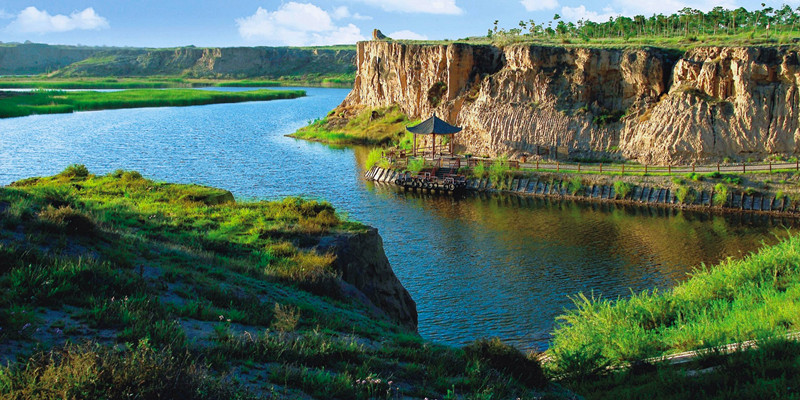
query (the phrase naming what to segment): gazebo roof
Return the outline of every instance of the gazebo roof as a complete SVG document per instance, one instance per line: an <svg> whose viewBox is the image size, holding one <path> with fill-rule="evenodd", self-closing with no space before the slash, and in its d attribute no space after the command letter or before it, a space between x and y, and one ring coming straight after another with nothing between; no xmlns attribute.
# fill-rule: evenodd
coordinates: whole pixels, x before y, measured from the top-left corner
<svg viewBox="0 0 800 400"><path fill-rule="evenodd" d="M422 134L426 135L430 134L439 135L445 135L454 134L460 132L463 128L451 125L440 119L434 114L433 116L415 126L406 128L408 131L414 134Z"/></svg>

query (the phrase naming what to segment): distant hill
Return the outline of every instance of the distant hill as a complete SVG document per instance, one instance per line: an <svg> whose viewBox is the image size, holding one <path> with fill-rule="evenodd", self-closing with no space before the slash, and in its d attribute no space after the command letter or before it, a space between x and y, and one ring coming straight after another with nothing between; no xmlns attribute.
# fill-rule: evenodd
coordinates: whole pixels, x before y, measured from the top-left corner
<svg viewBox="0 0 800 400"><path fill-rule="evenodd" d="M292 76L321 76L355 74L355 47L342 46L309 48L269 47L198 48L192 46L186 47L157 49L67 46L28 43L0 45L0 75L26 75L47 74L54 77L113 77L179 76L193 78L232 78L239 79L256 77L273 78Z"/></svg>

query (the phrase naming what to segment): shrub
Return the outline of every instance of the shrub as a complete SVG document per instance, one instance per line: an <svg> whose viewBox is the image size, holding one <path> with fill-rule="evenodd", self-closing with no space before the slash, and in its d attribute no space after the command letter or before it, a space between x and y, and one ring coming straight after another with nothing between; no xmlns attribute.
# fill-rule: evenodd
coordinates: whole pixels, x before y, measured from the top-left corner
<svg viewBox="0 0 800 400"><path fill-rule="evenodd" d="M41 210L37 215L40 221L67 232L83 235L89 235L95 232L96 225L91 217L84 213L69 206L62 206L58 208L48 205L45 209Z"/></svg>
<svg viewBox="0 0 800 400"><path fill-rule="evenodd" d="M487 172L485 166L483 162L479 162L473 169L473 174L476 178L481 179L485 178L487 176Z"/></svg>
<svg viewBox="0 0 800 400"><path fill-rule="evenodd" d="M366 159L365 163L365 167L368 171L379 162L382 158L382 149L378 148L373 148L369 153Z"/></svg>
<svg viewBox="0 0 800 400"><path fill-rule="evenodd" d="M274 319L271 325L273 329L279 332L291 332L295 330L298 324L300 317L300 313L296 306L288 305L280 305L279 303L275 303L274 310Z"/></svg>
<svg viewBox="0 0 800 400"><path fill-rule="evenodd" d="M583 187L581 178L579 177L575 177L570 180L570 181L568 185L568 189L569 191L572 195L576 195L582 188Z"/></svg>
<svg viewBox="0 0 800 400"><path fill-rule="evenodd" d="M722 183L718 183L714 188L714 192L715 192L713 200L713 204L717 206L723 206L727 202L728 194L728 187Z"/></svg>
<svg viewBox="0 0 800 400"><path fill-rule="evenodd" d="M500 185L504 182L503 181L507 176L510 170L510 166L507 157L504 156L497 159L493 162L489 168L489 177L492 183L496 188L500 189Z"/></svg>
<svg viewBox="0 0 800 400"><path fill-rule="evenodd" d="M633 186L629 183L621 181L614 181L614 190L618 198L622 198L622 199L626 198L633 188Z"/></svg>
<svg viewBox="0 0 800 400"><path fill-rule="evenodd" d="M418 173L424 169L424 160L422 159L415 159L411 160L411 158L408 163L407 168L408 172L410 172L414 174Z"/></svg>
<svg viewBox="0 0 800 400"><path fill-rule="evenodd" d="M82 164L72 164L67 167L60 173L58 175L63 177L72 178L85 178L90 174L86 166Z"/></svg>
<svg viewBox="0 0 800 400"><path fill-rule="evenodd" d="M676 192L676 196L679 202L685 204L689 204L693 203L696 198L696 193L694 189L687 186L682 185L677 188Z"/></svg>
<svg viewBox="0 0 800 400"><path fill-rule="evenodd" d="M464 350L468 359L475 362L483 363L500 372L509 374L519 382L530 387L542 387L547 383L547 379L538 361L526 356L514 347L503 343L497 338L490 339L480 339L464 347Z"/></svg>

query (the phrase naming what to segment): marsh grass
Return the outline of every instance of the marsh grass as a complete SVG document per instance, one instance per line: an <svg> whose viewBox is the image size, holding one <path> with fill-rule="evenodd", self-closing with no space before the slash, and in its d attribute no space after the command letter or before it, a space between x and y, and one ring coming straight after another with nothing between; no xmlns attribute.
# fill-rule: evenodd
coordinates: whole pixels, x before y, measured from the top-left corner
<svg viewBox="0 0 800 400"><path fill-rule="evenodd" d="M410 148L408 138L405 127L411 125L416 121L410 121L397 105L385 108L367 108L350 117L340 116L333 113L324 118L312 122L307 126L300 129L290 136L301 139L316 141L332 144L380 145L404 143Z"/></svg>
<svg viewBox="0 0 800 400"><path fill-rule="evenodd" d="M221 92L186 89L171 89L161 90L139 89L114 92L80 92L44 91L14 93L6 96L0 96L0 118L15 117L37 114L68 113L79 111L147 107L169 107L270 100L294 98L304 96L306 92L297 90L290 91L259 90L240 92Z"/></svg>

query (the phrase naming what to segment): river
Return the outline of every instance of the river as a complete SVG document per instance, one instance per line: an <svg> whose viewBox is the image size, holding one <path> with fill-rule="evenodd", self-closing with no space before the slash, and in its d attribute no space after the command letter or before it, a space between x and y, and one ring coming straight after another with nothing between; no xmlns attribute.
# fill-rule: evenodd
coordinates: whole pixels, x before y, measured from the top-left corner
<svg viewBox="0 0 800 400"><path fill-rule="evenodd" d="M284 137L337 106L348 93L348 89L305 88L309 96L300 99L184 107L128 109L34 116L0 120L0 185L22 178L56 174L70 163L85 163L92 173L103 174L118 169L137 170L152 179L214 186L232 191L238 199L273 199L291 195L325 199L347 216L378 228L394 270L418 304L420 334L432 341L460 345L480 337L497 336L524 349L545 349L557 316L572 305L569 297L581 292L614 298L647 289L672 287L697 265L715 263L727 257L740 257L788 232L775 219L759 216L716 216L672 210L615 206L503 196L468 196L460 199L400 192L389 186L375 185L362 180L365 149L339 148Z"/></svg>

